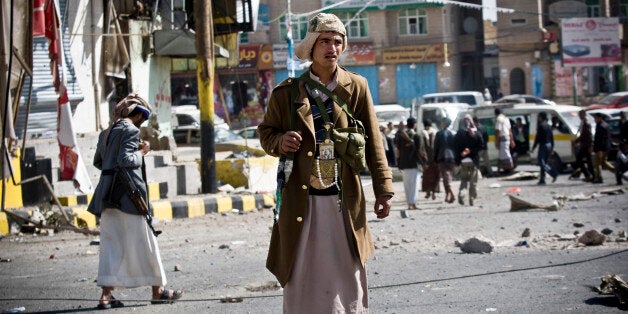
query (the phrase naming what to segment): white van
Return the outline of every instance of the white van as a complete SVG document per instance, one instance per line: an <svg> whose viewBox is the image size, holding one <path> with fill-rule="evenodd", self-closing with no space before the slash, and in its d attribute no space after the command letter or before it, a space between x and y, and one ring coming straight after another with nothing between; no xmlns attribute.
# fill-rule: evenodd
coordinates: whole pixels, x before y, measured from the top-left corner
<svg viewBox="0 0 628 314"><path fill-rule="evenodd" d="M440 121L444 118L449 118L451 122L449 129L456 131L465 113L469 113L471 107L465 103L427 103L429 104L416 105L414 112L416 112L417 126L417 130L421 131L424 127L422 122L426 119L430 119L433 123L433 126L440 130Z"/></svg>
<svg viewBox="0 0 628 314"><path fill-rule="evenodd" d="M420 105L426 104L437 103L465 103L471 106L479 106L486 105L490 104L490 101L485 100L482 93L473 91L461 91L459 92L453 92L433 93L422 95L420 101Z"/></svg>
<svg viewBox="0 0 628 314"><path fill-rule="evenodd" d="M491 105L483 108L477 107L471 109L473 115L477 117L480 123L485 126L489 135L489 141L488 146L489 154L489 158L492 162L496 162L498 158L498 152L494 144L494 127L495 117L494 110L498 107L502 109L502 113L506 115L510 120L513 127L517 118L521 118L523 125L528 128L529 134L529 147L532 148L536 134L538 118L539 112L546 112L549 120L548 123L552 123L552 117L555 121L552 129L554 136L554 151L558 159L559 167L563 169L566 164L575 162L575 152L573 149L572 142L577 137L580 121L578 114L582 108L577 106L565 105L507 104L509 105ZM537 162L536 153L532 156L527 154L518 158L518 163L529 161L535 165ZM593 119L589 114L588 118L590 123L594 126Z"/></svg>

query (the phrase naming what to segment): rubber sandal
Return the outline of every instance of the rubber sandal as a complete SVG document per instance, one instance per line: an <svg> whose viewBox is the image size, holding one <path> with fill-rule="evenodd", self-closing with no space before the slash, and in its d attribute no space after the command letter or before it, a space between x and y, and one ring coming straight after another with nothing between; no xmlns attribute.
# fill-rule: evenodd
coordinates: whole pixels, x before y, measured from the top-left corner
<svg viewBox="0 0 628 314"><path fill-rule="evenodd" d="M180 299L183 295L183 291L182 290L178 290L164 289L160 296L161 297L157 300L153 300L152 299L151 304L157 304L172 303L176 300Z"/></svg>

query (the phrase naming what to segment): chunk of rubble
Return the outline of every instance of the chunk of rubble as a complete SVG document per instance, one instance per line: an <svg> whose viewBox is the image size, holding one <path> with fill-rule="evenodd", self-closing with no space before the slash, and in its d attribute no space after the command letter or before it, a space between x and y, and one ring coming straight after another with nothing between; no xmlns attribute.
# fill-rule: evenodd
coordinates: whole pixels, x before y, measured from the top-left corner
<svg viewBox="0 0 628 314"><path fill-rule="evenodd" d="M595 289L598 293L606 295L615 295L618 299L620 306L624 306L628 305L628 284L617 275L613 274L601 277L602 282L599 288L597 286Z"/></svg>
<svg viewBox="0 0 628 314"><path fill-rule="evenodd" d="M493 249L492 241L481 236L477 236L466 240L463 244L456 240L455 245L461 249L462 252L467 253L491 253Z"/></svg>
<svg viewBox="0 0 628 314"><path fill-rule="evenodd" d="M584 233L578 240L578 242L588 246L599 245L603 244L606 240L606 236L596 230L589 230Z"/></svg>
<svg viewBox="0 0 628 314"><path fill-rule="evenodd" d="M554 200L551 205L547 205L535 204L514 196L509 194L508 196L511 202L511 207L510 211L524 211L532 209L543 209L549 211L557 211L563 207L565 201L559 200Z"/></svg>

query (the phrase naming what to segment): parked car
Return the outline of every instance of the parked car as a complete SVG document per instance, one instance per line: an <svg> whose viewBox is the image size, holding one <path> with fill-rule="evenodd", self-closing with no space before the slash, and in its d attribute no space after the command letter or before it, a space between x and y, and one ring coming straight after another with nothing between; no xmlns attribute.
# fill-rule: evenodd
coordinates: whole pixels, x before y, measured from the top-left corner
<svg viewBox="0 0 628 314"><path fill-rule="evenodd" d="M244 138L253 139L259 139L259 134L257 131L257 126L251 126L242 129L236 130L234 132Z"/></svg>
<svg viewBox="0 0 628 314"><path fill-rule="evenodd" d="M609 130L612 140L616 143L620 142L621 131L621 127L620 114L623 110L623 113L628 116L628 107L621 109L597 109L586 111L590 114L593 115L597 113L601 113L603 117L602 118L606 121L609 126Z"/></svg>
<svg viewBox="0 0 628 314"><path fill-rule="evenodd" d="M557 104L553 101L536 96L532 95L522 94L513 94L511 95L505 96L493 102L493 103L498 104L522 104L526 103L528 104L551 105L555 105Z"/></svg>
<svg viewBox="0 0 628 314"><path fill-rule="evenodd" d="M375 112L378 122L380 126L386 126L391 121L395 126L399 124L399 122L405 122L410 116L410 112L409 108L406 108L397 104L385 104L381 105L374 105Z"/></svg>
<svg viewBox="0 0 628 314"><path fill-rule="evenodd" d="M171 120L174 138L176 143L191 143L193 139L200 138L200 127L201 123L200 118L200 110L193 105L184 105L182 106L173 106L172 109L172 120ZM229 130L229 125L220 117L214 114L214 130L222 129Z"/></svg>
<svg viewBox="0 0 628 314"><path fill-rule="evenodd" d="M465 103L471 106L480 106L490 104L490 101L485 100L483 94L479 92L471 91L462 91L458 92L452 92L434 93L426 94L422 96L420 101L420 105L424 104L435 103Z"/></svg>
<svg viewBox="0 0 628 314"><path fill-rule="evenodd" d="M598 102L590 105L586 107L586 110L600 109L605 108L628 108L628 92L615 92L617 93L612 93L604 97Z"/></svg>

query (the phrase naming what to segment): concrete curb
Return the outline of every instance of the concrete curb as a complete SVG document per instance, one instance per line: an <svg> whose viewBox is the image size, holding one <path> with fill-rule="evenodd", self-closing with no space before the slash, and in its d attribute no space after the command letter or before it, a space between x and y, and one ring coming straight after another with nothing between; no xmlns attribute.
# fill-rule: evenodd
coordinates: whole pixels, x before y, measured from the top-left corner
<svg viewBox="0 0 628 314"><path fill-rule="evenodd" d="M271 208L275 206L275 198L274 194L268 193L262 194L206 195L192 196L186 199L176 200L161 200L151 201L153 208L155 217L164 220L196 217L212 213L227 213L236 210L239 212L249 212L265 208ZM97 218L87 211L87 204L76 206L70 206L71 211L76 214L74 221L75 225L79 225L79 220L86 224L89 229L97 227ZM9 233L11 220L7 217L5 213L0 213L0 234L5 235Z"/></svg>

